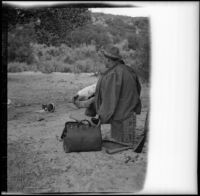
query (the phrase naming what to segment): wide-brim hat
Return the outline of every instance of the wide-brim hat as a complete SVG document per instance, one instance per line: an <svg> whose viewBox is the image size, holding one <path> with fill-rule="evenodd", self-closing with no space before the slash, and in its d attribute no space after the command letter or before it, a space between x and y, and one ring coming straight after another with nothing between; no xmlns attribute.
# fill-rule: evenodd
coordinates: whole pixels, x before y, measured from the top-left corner
<svg viewBox="0 0 200 196"><path fill-rule="evenodd" d="M122 58L122 56L120 54L119 48L118 48L114 46L109 46L111 47L108 47L102 51L105 57L108 58L115 60L121 60Z"/></svg>

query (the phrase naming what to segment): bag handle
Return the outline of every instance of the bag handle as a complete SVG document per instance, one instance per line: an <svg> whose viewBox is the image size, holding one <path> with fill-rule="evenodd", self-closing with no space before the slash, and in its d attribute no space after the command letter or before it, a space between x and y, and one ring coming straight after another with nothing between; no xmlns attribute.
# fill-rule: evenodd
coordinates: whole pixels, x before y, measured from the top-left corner
<svg viewBox="0 0 200 196"><path fill-rule="evenodd" d="M91 125L94 127L99 127L101 125L101 121L99 117L99 120L97 124L96 124L91 121Z"/></svg>
<svg viewBox="0 0 200 196"><path fill-rule="evenodd" d="M78 124L79 127L81 124L84 124L84 122L87 122L90 127L91 125L91 124L89 120L83 119L85 120L81 120Z"/></svg>
<svg viewBox="0 0 200 196"><path fill-rule="evenodd" d="M99 117L99 121L97 125L95 126L98 127L101 125L101 121Z"/></svg>
<svg viewBox="0 0 200 196"><path fill-rule="evenodd" d="M78 124L79 127L80 125L81 124L85 124L82 122L87 122L90 127L92 126L97 127L99 127L101 123L100 118L98 124L97 125L93 123L88 120L84 119L85 120L81 120Z"/></svg>

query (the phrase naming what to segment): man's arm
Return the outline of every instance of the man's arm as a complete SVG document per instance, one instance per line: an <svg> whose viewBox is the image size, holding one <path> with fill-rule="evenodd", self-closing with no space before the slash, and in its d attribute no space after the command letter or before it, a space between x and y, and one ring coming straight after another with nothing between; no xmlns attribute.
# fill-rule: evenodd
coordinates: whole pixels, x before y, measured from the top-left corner
<svg viewBox="0 0 200 196"><path fill-rule="evenodd" d="M78 108L87 108L95 101L95 97L91 97L90 99L83 101L76 100L74 103Z"/></svg>

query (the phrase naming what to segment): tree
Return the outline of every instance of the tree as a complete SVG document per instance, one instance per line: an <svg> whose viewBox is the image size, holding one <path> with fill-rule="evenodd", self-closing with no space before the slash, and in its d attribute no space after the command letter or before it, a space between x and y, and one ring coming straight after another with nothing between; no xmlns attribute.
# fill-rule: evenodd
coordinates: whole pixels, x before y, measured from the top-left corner
<svg viewBox="0 0 200 196"><path fill-rule="evenodd" d="M38 39L38 42L42 44L44 43L48 45L52 44L53 45L59 45L62 43L66 43L66 36L70 34L70 32L78 27L85 25L91 19L90 16L90 12L85 8L44 8L46 9L41 9L38 14L38 17L40 21L40 24L36 26L36 31Z"/></svg>
<svg viewBox="0 0 200 196"><path fill-rule="evenodd" d="M31 23L27 23L29 24L20 25L16 25L16 27L9 31L8 34L8 39L7 50L8 54L7 57L8 62L14 62L12 61L23 62L27 62L25 63L30 64L33 62L33 58L32 49L30 43L36 43L36 37L34 31L34 25Z"/></svg>
<svg viewBox="0 0 200 196"><path fill-rule="evenodd" d="M7 6L4 6L2 15L3 19L3 24L8 27L8 31L14 28L18 24L25 24L33 21L37 37L38 42L42 44L53 45L58 45L65 42L66 35L76 28L84 25L91 20L90 11L86 8L56 8L52 7L32 8L31 9L25 8L19 8Z"/></svg>
<svg viewBox="0 0 200 196"><path fill-rule="evenodd" d="M35 15L35 11L33 10L21 8L19 8L11 6L5 6L4 4L2 11L2 24L3 26L8 28L8 31L12 30L18 24L25 24L30 22L36 20L37 16Z"/></svg>
<svg viewBox="0 0 200 196"><path fill-rule="evenodd" d="M97 49L108 44L112 42L112 39L108 33L105 27L104 27L97 25L91 24L87 24L87 25L77 28L73 31L72 31L71 35L66 38L66 41L74 46L78 46L82 44L90 44L95 43L95 45Z"/></svg>

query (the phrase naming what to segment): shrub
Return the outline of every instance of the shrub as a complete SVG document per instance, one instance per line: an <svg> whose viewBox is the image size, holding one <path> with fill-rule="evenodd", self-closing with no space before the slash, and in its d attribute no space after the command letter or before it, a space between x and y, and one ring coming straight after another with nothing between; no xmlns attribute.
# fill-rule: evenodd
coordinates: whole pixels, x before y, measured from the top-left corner
<svg viewBox="0 0 200 196"><path fill-rule="evenodd" d="M87 58L92 57L90 58L95 58L96 54L96 49L95 45L89 45L83 44L78 47L74 48L74 52L76 57L76 60L84 59Z"/></svg>
<svg viewBox="0 0 200 196"><path fill-rule="evenodd" d="M66 63L72 64L74 61L74 60L73 56L67 56L65 57L63 62Z"/></svg>
<svg viewBox="0 0 200 196"><path fill-rule="evenodd" d="M65 73L69 72L73 72L73 66L69 64L60 62L58 68L57 66L57 70L55 71L59 72L63 72Z"/></svg>
<svg viewBox="0 0 200 196"><path fill-rule="evenodd" d="M114 45L120 49L120 51L128 51L129 49L128 44L128 40L126 39Z"/></svg>
<svg viewBox="0 0 200 196"><path fill-rule="evenodd" d="M74 67L74 72L76 73L85 72L85 73L89 72L93 72L94 70L94 61L91 59L88 58L84 60L79 60L75 62Z"/></svg>
<svg viewBox="0 0 200 196"><path fill-rule="evenodd" d="M83 44L79 47L71 48L66 45L62 44L60 47L56 47L52 46L48 47L45 45L33 44L32 46L34 54L34 55L38 60L36 64L37 64L38 70L42 71L43 72L58 71L65 72L92 72L92 71L97 69L96 67L98 63L99 59L98 54L97 56L96 47L93 45L89 45Z"/></svg>
<svg viewBox="0 0 200 196"><path fill-rule="evenodd" d="M63 67L63 69L59 72L69 73L67 72L72 72L71 68L66 66L67 67Z"/></svg>
<svg viewBox="0 0 200 196"><path fill-rule="evenodd" d="M14 72L19 71L31 70L36 71L36 70L40 71L44 73L59 72L71 72L75 73L88 72L101 72L104 68L104 63L102 60L101 53L98 53L95 45L89 45L83 44L78 47L71 48L66 45L62 44L62 45L58 47L52 46L47 47L46 45L33 44L31 45L33 53L33 56L35 56L35 62L30 65L15 63L9 65L9 70ZM138 75L148 81L149 67L148 55L145 50L141 49L133 50L127 47L129 41L125 40L115 45L120 49L120 52L126 64L134 68Z"/></svg>
<svg viewBox="0 0 200 196"><path fill-rule="evenodd" d="M28 71L29 69L26 63L16 62L11 62L13 63L8 63L7 71L10 72L14 72L12 73L16 72L19 72Z"/></svg>
<svg viewBox="0 0 200 196"><path fill-rule="evenodd" d="M51 73L56 71L55 65L56 66L55 62L51 60L47 60L42 62L41 63L39 68L39 72L40 71L43 73Z"/></svg>

